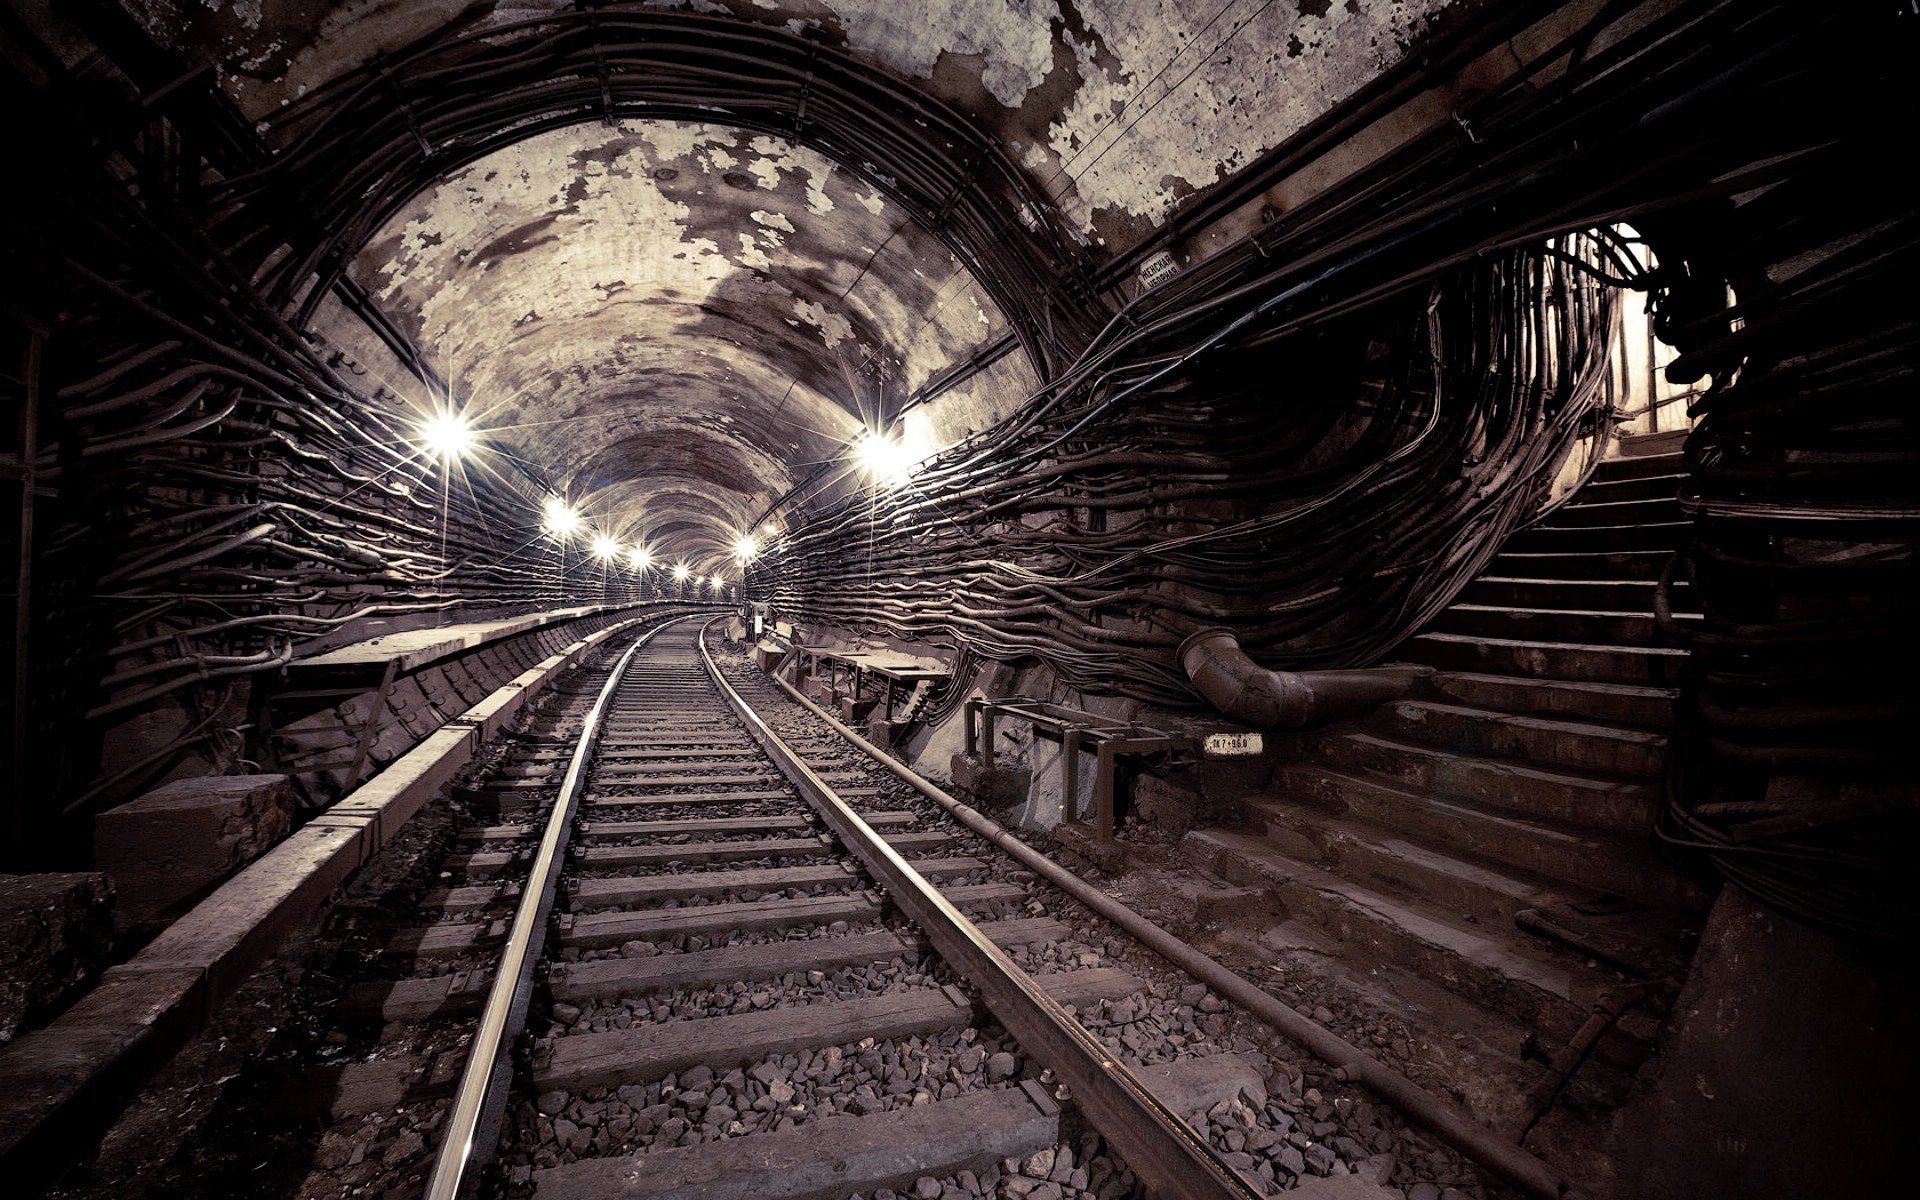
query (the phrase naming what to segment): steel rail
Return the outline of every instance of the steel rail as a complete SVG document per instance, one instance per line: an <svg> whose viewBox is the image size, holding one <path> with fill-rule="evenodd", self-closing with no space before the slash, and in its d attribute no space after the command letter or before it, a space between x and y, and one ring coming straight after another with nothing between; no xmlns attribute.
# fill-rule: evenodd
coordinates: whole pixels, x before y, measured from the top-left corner
<svg viewBox="0 0 1920 1200"><path fill-rule="evenodd" d="M639 635L620 658L583 721L580 734L545 830L469 1051L426 1189L426 1200L457 1200L468 1181L467 1169L472 1161L476 1132L498 1082L501 1050L523 1022L534 968L543 950L546 926L579 795L597 739L603 715L637 653L659 632L689 617L678 617L663 622Z"/></svg>
<svg viewBox="0 0 1920 1200"><path fill-rule="evenodd" d="M699 649L708 672L753 737L875 879L885 884L891 900L921 929L937 952L978 988L989 1010L1025 1049L1070 1087L1074 1101L1155 1195L1172 1200L1255 1200L1263 1193L1234 1170L1180 1115L1166 1106L1123 1062L1048 994L866 823L751 707L720 671L705 642L711 621L700 630Z"/></svg>
<svg viewBox="0 0 1920 1200"><path fill-rule="evenodd" d="M1584 1194L1574 1181L1554 1167L1314 1021L1030 847L994 821L945 792L834 717L775 674L768 678L791 698L918 792L939 804L964 825L1160 955L1166 961L1244 1009L1334 1068L1336 1078L1360 1083L1466 1157L1538 1200L1559 1200Z"/></svg>

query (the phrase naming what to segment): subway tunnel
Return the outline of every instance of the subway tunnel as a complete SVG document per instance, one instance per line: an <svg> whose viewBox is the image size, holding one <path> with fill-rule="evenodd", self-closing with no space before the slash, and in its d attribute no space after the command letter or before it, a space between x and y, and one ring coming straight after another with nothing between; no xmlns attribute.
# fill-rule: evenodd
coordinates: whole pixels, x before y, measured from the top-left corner
<svg viewBox="0 0 1920 1200"><path fill-rule="evenodd" d="M11 113L0 380L10 632L0 942L0 1151L13 1195L55 1197L730 1197L979 1200L1858 1197L1897 1189L1917 1111L1914 701L1916 544L1914 99L1915 5L1893 0L918 0L9 0L0 34Z"/></svg>

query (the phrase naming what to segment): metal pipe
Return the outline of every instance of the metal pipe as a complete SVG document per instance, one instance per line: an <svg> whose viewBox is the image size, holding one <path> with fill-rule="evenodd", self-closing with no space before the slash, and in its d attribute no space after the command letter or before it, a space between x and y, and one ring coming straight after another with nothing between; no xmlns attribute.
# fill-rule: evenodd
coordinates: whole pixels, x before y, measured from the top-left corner
<svg viewBox="0 0 1920 1200"><path fill-rule="evenodd" d="M1468 1115L1310 1019L1026 845L1006 829L936 787L844 725L778 678L773 681L797 702L838 729L842 735L920 793L939 804L963 824L1191 976L1334 1067L1337 1078L1360 1083L1397 1108L1406 1117L1518 1189L1540 1200L1558 1200L1575 1194L1573 1183L1549 1164L1509 1142Z"/></svg>
<svg viewBox="0 0 1920 1200"><path fill-rule="evenodd" d="M1221 627L1197 631L1182 642L1176 652L1179 663L1195 690L1222 714L1257 728L1299 728L1346 716L1360 715L1385 702L1409 695L1432 670L1423 666L1299 672L1274 671L1260 666L1245 653L1234 633Z"/></svg>

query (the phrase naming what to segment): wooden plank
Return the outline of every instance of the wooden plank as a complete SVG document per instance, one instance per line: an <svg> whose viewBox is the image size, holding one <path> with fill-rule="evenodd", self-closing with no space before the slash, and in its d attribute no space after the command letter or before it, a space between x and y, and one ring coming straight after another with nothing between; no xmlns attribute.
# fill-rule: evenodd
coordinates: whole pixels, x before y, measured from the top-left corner
<svg viewBox="0 0 1920 1200"><path fill-rule="evenodd" d="M736 980L757 981L810 970L829 971L923 953L925 947L918 937L884 932L831 938L812 938L639 958L622 958L555 964L549 979L554 998L577 1004L595 1002L677 988L711 986ZM980 929L999 945L1008 946L1064 939L1071 929L1050 917L981 922Z"/></svg>
<svg viewBox="0 0 1920 1200"><path fill-rule="evenodd" d="M652 821L594 821L581 823L582 837L658 836L709 832L768 832L814 828L810 816L771 815L763 816L704 818ZM918 815L907 811L878 811L864 814L863 818L876 829L897 828L914 822Z"/></svg>
<svg viewBox="0 0 1920 1200"><path fill-rule="evenodd" d="M599 784L617 784L622 787L645 788L656 788L666 787L683 788L689 785L708 786L741 786L776 782L785 778L770 769L751 774L656 776L645 777L613 774L602 771L594 772L594 783Z"/></svg>
<svg viewBox="0 0 1920 1200"><path fill-rule="evenodd" d="M576 1034L555 1039L549 1064L534 1073L540 1091L555 1087L576 1091L584 1087L646 1081L703 1064L718 1069L754 1062L766 1057L871 1038L886 1040L936 1032L975 1021L974 1003L956 988L950 987L770 1009L766 1011L644 1025L593 1034ZM1036 977L1050 996L1063 1005L1086 1006L1103 998L1117 999L1142 989L1141 982L1120 968L1095 968Z"/></svg>
<svg viewBox="0 0 1920 1200"><path fill-rule="evenodd" d="M517 882L470 885L431 890L424 895L420 903L421 909L460 913L479 911L500 904L510 904L518 898L521 888Z"/></svg>
<svg viewBox="0 0 1920 1200"><path fill-rule="evenodd" d="M619 747L603 747L596 756L598 761L622 763L696 758L709 760L763 759L764 755L756 748L735 748L713 747L703 743L688 743L684 749L642 749Z"/></svg>
<svg viewBox="0 0 1920 1200"><path fill-rule="evenodd" d="M583 869L614 868L640 866L662 866L672 863L695 864L775 858L817 857L832 852L832 843L817 837L801 837L629 846L587 846L576 850L575 859Z"/></svg>
<svg viewBox="0 0 1920 1200"><path fill-rule="evenodd" d="M800 804L800 797L793 790L759 790L754 791L704 792L655 792L642 796L625 796L606 794L592 794L582 802L586 805L599 808L660 808L683 804L728 804L785 801ZM870 798L880 794L880 789L873 787L842 787L836 789L842 796L852 798Z"/></svg>
<svg viewBox="0 0 1920 1200"><path fill-rule="evenodd" d="M515 864L531 856L531 848L517 850L484 851L454 854L443 862L444 868L454 876L469 879L493 879L514 868Z"/></svg>
<svg viewBox="0 0 1920 1200"><path fill-rule="evenodd" d="M583 869L613 868L636 866L660 866L672 863L695 864L789 857L815 857L831 853L833 848L831 841L815 838L779 838L630 846L588 846L578 852L575 857ZM953 839L940 831L919 833L898 833L885 839L903 853L929 851L947 846Z"/></svg>
<svg viewBox="0 0 1920 1200"><path fill-rule="evenodd" d="M460 831L455 835L455 840L462 842L494 842L518 840L533 837L534 827L528 824L508 824L506 825L471 827Z"/></svg>
<svg viewBox="0 0 1920 1200"><path fill-rule="evenodd" d="M813 827L811 816L789 815L704 818L651 821L590 821L581 823L581 836L590 838L611 837L662 836L682 834L737 832L766 832L809 829Z"/></svg>
<svg viewBox="0 0 1920 1200"><path fill-rule="evenodd" d="M271 1104L276 1114L288 1116L327 1116L337 1119L451 1096L462 1068L459 1053L448 1053L431 1060L411 1055L394 1058L308 1068L291 1072L282 1079Z"/></svg>
<svg viewBox="0 0 1920 1200"><path fill-rule="evenodd" d="M548 1062L531 1073L538 1091L574 1090L647 1081L702 1065L720 1069L754 1062L769 1056L875 1038L881 1041L930 1034L970 1022L973 1005L953 988L922 988L907 992L725 1016L642 1025L599 1033L555 1037Z"/></svg>
<svg viewBox="0 0 1920 1200"><path fill-rule="evenodd" d="M708 871L677 874L600 877L575 881L568 894L574 908L648 904L695 897L725 895L747 890L766 891L794 887L833 886L845 888L865 885L865 879L857 873L838 864Z"/></svg>
<svg viewBox="0 0 1920 1200"><path fill-rule="evenodd" d="M892 1187L906 1194L919 1176L940 1178L968 1171L986 1175L1002 1158L1024 1159L1055 1144L1060 1136L1056 1106L1037 1089L1024 1086L965 1094L946 1101L866 1116L843 1115L812 1121L782 1132L724 1139L645 1153L585 1159L535 1172L534 1183L541 1200L827 1200Z"/></svg>
<svg viewBox="0 0 1920 1200"><path fill-rule="evenodd" d="M817 886L851 887L866 886L869 881L849 864L706 871L645 876L601 877L577 880L568 892L574 907L648 904L690 898L725 895L749 890L764 891ZM949 878L981 869L986 863L976 858L958 856L912 860L914 868L930 879Z"/></svg>
<svg viewBox="0 0 1920 1200"><path fill-rule="evenodd" d="M588 807L662 807L685 804L734 804L784 800L797 804L801 803L797 793L790 790L758 790L703 793L691 792L681 794L640 796L616 796L596 793L586 797L583 802Z"/></svg>
<svg viewBox="0 0 1920 1200"><path fill-rule="evenodd" d="M387 943L386 952L400 956L423 957L450 957L481 948L505 939L507 921L501 920L460 923L444 923L402 930Z"/></svg>
<svg viewBox="0 0 1920 1200"><path fill-rule="evenodd" d="M883 909L880 904L864 894L771 901L727 902L680 909L580 914L561 927L561 945L585 949L613 947L629 940L653 940L679 935L757 932L803 926L875 919ZM1014 885L983 884L949 888L943 893L953 903L964 906L1024 899L1025 890Z"/></svg>
<svg viewBox="0 0 1920 1200"><path fill-rule="evenodd" d="M679 935L759 932L842 921L859 922L875 919L883 911L880 904L862 893L792 900L719 903L693 908L639 912L608 912L577 915L558 932L561 946L583 949L611 948L629 940L656 940Z"/></svg>
<svg viewBox="0 0 1920 1200"><path fill-rule="evenodd" d="M489 968L436 976L389 981L368 981L351 985L342 997L338 1010L347 1019L418 1020L475 1011L484 999L491 984L493 971Z"/></svg>
<svg viewBox="0 0 1920 1200"><path fill-rule="evenodd" d="M742 772L739 768L749 764L685 762L629 768L616 764L596 768L593 775L595 783L628 786L655 784L682 786L690 784L705 786L748 784L785 778L770 764L751 772ZM816 769L816 773L828 781L866 778L864 773L848 769ZM733 771L730 775L713 772Z"/></svg>

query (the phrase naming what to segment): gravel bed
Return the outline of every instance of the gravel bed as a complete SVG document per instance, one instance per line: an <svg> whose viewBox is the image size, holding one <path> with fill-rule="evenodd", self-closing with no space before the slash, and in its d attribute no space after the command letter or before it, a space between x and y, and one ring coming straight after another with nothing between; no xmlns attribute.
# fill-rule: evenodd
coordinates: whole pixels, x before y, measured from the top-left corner
<svg viewBox="0 0 1920 1200"><path fill-rule="evenodd" d="M959 825L943 808L861 754L856 760L882 789L883 802L919 813L922 827L952 833L956 841L944 853L977 855L999 865L990 872L997 878L1027 884L1032 916L1044 912L1075 927L1076 940L1010 949L1014 961L1032 973L1106 965L1123 966L1149 986L1146 991L1116 1002L1102 1001L1077 1015L1130 1065L1139 1066L1231 1050L1262 1064L1266 1092L1236 1097L1205 1114L1185 1114L1231 1162L1275 1195L1316 1176L1360 1175L1410 1200L1484 1200L1511 1194L1454 1151L1414 1128L1363 1089L1334 1079L1329 1068L1173 968L1049 884L1038 881L998 848ZM991 1194L1014 1199L1126 1195L1110 1173L1108 1193L1076 1184L1070 1168L1063 1179L1003 1162L1000 1180L986 1191L974 1190L982 1181L922 1180L904 1194L923 1200L949 1200ZM782 737L839 738L838 732L765 681L742 653L717 652L715 661ZM1317 1000L1301 1009L1392 1062L1395 1049L1411 1050L1404 1028L1395 1029L1375 1015L1338 1013ZM1044 854L1050 846L1049 836L1015 832ZM889 1200L885 1189L872 1200Z"/></svg>

